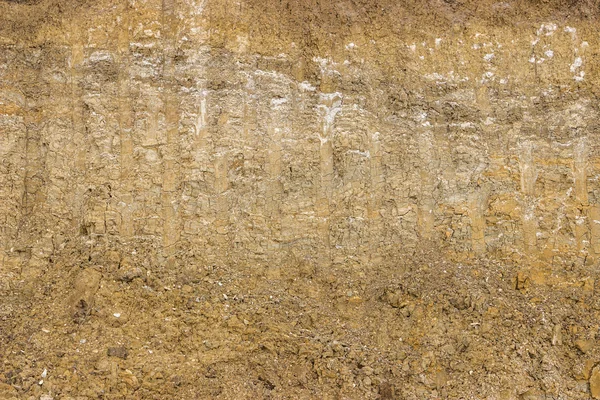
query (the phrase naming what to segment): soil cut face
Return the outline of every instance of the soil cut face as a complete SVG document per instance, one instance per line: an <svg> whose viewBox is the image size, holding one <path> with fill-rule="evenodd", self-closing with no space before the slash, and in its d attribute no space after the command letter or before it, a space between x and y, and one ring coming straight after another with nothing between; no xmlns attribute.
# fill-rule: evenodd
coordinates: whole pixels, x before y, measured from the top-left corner
<svg viewBox="0 0 600 400"><path fill-rule="evenodd" d="M598 1L486 1L164 0L116 1L0 0L0 398L12 399L579 399L600 398L599 302L596 285L600 255L600 166Z"/></svg>

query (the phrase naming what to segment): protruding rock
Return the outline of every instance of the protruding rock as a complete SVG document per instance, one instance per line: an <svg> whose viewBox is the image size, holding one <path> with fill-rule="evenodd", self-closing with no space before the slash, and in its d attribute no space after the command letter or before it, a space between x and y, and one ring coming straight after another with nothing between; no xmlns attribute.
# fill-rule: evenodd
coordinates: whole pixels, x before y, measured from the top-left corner
<svg viewBox="0 0 600 400"><path fill-rule="evenodd" d="M580 381L589 379L593 368L596 362L592 359L588 359L583 363L578 363L574 366L573 371L573 376L576 380Z"/></svg>
<svg viewBox="0 0 600 400"><path fill-rule="evenodd" d="M122 381L123 382L129 387L133 389L135 389L139 386L139 382L136 376L129 370L125 370L125 371L120 373L120 377Z"/></svg>
<svg viewBox="0 0 600 400"><path fill-rule="evenodd" d="M560 324L556 324L553 329L552 344L553 346L557 346L562 345L562 328Z"/></svg>
<svg viewBox="0 0 600 400"><path fill-rule="evenodd" d="M515 280L515 288L522 291L526 290L530 285L530 277L528 276L523 272L519 272L516 277Z"/></svg>
<svg viewBox="0 0 600 400"><path fill-rule="evenodd" d="M69 308L74 321L78 323L83 322L90 312L92 308L94 300L94 297L98 289L102 275L100 272L92 268L86 268L78 273L74 283L73 291L69 299Z"/></svg>
<svg viewBox="0 0 600 400"><path fill-rule="evenodd" d="M117 357L122 359L126 359L128 355L128 352L126 348L121 346L122 347L112 347L108 348L107 353L108 357L109 356Z"/></svg>
<svg viewBox="0 0 600 400"><path fill-rule="evenodd" d="M385 382L385 381L380 384L379 389L379 394L381 399L384 400L390 400L394 398L395 392L394 387L388 382Z"/></svg>
<svg viewBox="0 0 600 400"><path fill-rule="evenodd" d="M590 390L592 398L596 399L600 399L600 366L597 365L597 366L593 368L589 381L590 385Z"/></svg>
<svg viewBox="0 0 600 400"><path fill-rule="evenodd" d="M520 399L518 400L542 400L545 398L545 394L541 391L536 389L532 389L520 394L518 398Z"/></svg>
<svg viewBox="0 0 600 400"><path fill-rule="evenodd" d="M589 352L592 348L594 344L594 341L589 339L580 339L575 341L576 346L581 352L585 353Z"/></svg>

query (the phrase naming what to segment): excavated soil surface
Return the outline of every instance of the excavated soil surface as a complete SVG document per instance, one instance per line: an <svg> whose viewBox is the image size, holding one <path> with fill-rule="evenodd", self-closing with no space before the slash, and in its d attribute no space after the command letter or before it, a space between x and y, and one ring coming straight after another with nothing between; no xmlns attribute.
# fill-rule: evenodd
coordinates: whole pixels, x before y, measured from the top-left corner
<svg viewBox="0 0 600 400"><path fill-rule="evenodd" d="M419 254L409 260L398 260L398 266L366 272L339 269L325 270L305 265L279 271L271 277L244 275L234 269L207 267L196 274L175 276L165 270L151 274L141 266L116 265L113 270L94 266L50 269L41 280L2 291L1 323L2 347L2 398L111 399L219 398L224 399L264 398L269 399L585 399L590 398L589 376L597 373L596 361L600 355L597 339L600 304L588 282L581 282L580 288L532 287L510 266L482 263L471 267L438 260L435 254Z"/></svg>
<svg viewBox="0 0 600 400"><path fill-rule="evenodd" d="M383 0L0 0L0 399L67 400L116 399L494 399L517 400L600 399L600 300L597 286L600 257L600 74L599 1Z"/></svg>

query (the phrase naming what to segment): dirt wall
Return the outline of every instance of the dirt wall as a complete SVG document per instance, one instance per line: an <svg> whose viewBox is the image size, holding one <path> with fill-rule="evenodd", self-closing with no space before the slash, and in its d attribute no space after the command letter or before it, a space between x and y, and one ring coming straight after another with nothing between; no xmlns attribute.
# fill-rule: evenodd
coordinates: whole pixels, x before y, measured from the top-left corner
<svg viewBox="0 0 600 400"><path fill-rule="evenodd" d="M414 295L422 304L445 307L427 296L437 292L460 293L457 309L486 312L492 304L478 305L468 288L487 275L482 291L505 289L537 300L545 293L561 305L562 291L592 296L600 253L600 160L598 114L598 2L384 1L236 1L214 0L82 1L4 1L0 1L0 288L5 292L5 332L25 332L35 316L16 322L19 304L52 297L74 327L113 318L108 310L119 285L140 284L133 290L186 290L181 296L200 299L232 295L200 287L229 279L250 295L280 288L291 302L290 285L302 285L295 299L359 307L409 310L397 297ZM455 360L451 354L446 363L433 363L434 383L414 381L403 395L452 397L445 385ZM541 388L529 382L511 391L496 382L475 397L525 394L530 387L564 396L569 375L560 371L559 383ZM451 268L458 272L463 267L475 272L453 286L429 287L420 274L434 280ZM345 392L347 396L381 396L387 389L400 397L402 384L381 378L371 391ZM594 331L587 326L573 332L572 353L582 357L573 341ZM388 334L379 334L378 345L396 350ZM251 324L248 315L227 328L244 330ZM406 283L415 281L429 288L415 295ZM505 307L517 309L522 299L511 298ZM472 382L462 389L463 397L479 384ZM560 316L547 329L563 329ZM220 388L223 398L242 398L232 394ZM340 309L332 306L326 325ZM310 394L321 398L335 389ZM415 394L421 384L430 394ZM364 316L348 310L350 320ZM571 369L572 360L561 364L565 371Z"/></svg>

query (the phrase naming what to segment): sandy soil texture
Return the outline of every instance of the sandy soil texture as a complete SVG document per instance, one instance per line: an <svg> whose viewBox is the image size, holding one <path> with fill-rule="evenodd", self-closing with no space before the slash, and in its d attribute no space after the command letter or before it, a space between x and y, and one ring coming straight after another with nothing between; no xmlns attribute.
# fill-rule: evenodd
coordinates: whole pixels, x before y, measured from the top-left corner
<svg viewBox="0 0 600 400"><path fill-rule="evenodd" d="M581 399L600 398L599 302L596 286L600 256L599 0L574 1L408 0L0 0L0 399Z"/></svg>

